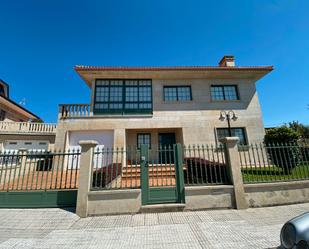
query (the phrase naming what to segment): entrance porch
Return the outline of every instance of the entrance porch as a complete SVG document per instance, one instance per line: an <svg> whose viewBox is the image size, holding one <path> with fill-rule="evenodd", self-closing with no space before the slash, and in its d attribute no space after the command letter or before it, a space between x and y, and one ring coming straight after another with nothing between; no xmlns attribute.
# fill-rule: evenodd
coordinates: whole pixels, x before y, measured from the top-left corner
<svg viewBox="0 0 309 249"><path fill-rule="evenodd" d="M183 144L183 135L182 128L157 128L155 129L126 129L126 145L129 147L134 147L132 148L140 147L141 144L149 144L149 148L158 148L162 147L162 148L171 146L176 143L180 143Z"/></svg>

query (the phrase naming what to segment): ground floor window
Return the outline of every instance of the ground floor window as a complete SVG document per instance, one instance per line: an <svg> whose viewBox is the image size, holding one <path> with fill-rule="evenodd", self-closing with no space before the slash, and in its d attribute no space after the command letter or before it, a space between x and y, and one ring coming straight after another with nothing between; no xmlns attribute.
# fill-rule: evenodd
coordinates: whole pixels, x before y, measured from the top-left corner
<svg viewBox="0 0 309 249"><path fill-rule="evenodd" d="M148 145L148 148L152 147L151 146L151 135L148 133L139 133L141 134L137 134L137 146L139 150L140 148L140 146L143 145Z"/></svg>
<svg viewBox="0 0 309 249"><path fill-rule="evenodd" d="M232 136L234 136L239 138L239 144L247 145L248 143L246 135L245 128L231 128L231 132ZM217 128L216 130L217 134L217 138L218 140L222 138L227 137L229 136L229 132L228 128Z"/></svg>

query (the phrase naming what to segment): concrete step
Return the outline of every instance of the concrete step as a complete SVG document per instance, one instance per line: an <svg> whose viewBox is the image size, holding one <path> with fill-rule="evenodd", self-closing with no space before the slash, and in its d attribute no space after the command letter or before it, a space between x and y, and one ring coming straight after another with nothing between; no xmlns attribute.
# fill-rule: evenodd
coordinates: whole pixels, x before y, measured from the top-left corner
<svg viewBox="0 0 309 249"><path fill-rule="evenodd" d="M149 205L145 205L141 207L141 212L144 213L153 213L170 212L183 211L185 207L185 204L181 203L169 203L167 204L159 204Z"/></svg>
<svg viewBox="0 0 309 249"><path fill-rule="evenodd" d="M175 177L175 169L165 169L163 168L159 169L153 168L149 168L149 175L150 179L152 177L156 178L157 177ZM141 174L140 170L131 170L123 169L122 173L122 177L125 178L134 178L138 177L138 179L141 175Z"/></svg>
<svg viewBox="0 0 309 249"><path fill-rule="evenodd" d="M175 172L175 168L173 167L169 168L171 167L150 167L148 168L149 172L165 172L169 171L168 172L172 171ZM141 169L139 168L123 168L122 171L124 173L136 173L141 172Z"/></svg>
<svg viewBox="0 0 309 249"><path fill-rule="evenodd" d="M159 176L157 177L164 176L175 176L175 172L149 172L148 175L151 176L155 176L153 177ZM120 175L125 176L129 176L127 177L135 176L139 176L142 174L139 172L124 172Z"/></svg>
<svg viewBox="0 0 309 249"><path fill-rule="evenodd" d="M156 177L149 177L149 180L154 181L159 181L164 180L162 181L171 180L175 180L175 176L160 176ZM130 179L134 180L138 180L141 178L137 176L123 176L122 175L121 180L128 181L132 180Z"/></svg>
<svg viewBox="0 0 309 249"><path fill-rule="evenodd" d="M149 180L154 180L155 182L158 178L159 180L162 179L174 179L176 178L175 175L162 175L164 176L158 175L160 176L149 176ZM130 180L131 178L134 179L139 179L142 177L140 176L133 175L131 176L132 175L126 176L128 175L124 175L120 177L122 178L120 179L125 180Z"/></svg>

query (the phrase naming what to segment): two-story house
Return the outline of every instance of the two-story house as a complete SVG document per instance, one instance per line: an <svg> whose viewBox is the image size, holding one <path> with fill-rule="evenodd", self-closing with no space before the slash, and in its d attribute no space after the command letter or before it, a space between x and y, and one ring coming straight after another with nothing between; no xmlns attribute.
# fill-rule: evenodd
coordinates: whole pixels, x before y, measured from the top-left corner
<svg viewBox="0 0 309 249"><path fill-rule="evenodd" d="M59 118L55 146L62 149L75 148L80 140L95 140L106 147L114 147L137 146L141 144L149 144L149 146L165 145L180 143L187 145L192 144L214 144L218 142L218 138L228 135L227 122L220 119L220 111L225 110L233 110L237 117L236 121L231 120L231 132L233 136L238 136L243 144L249 143L262 142L264 137L264 130L261 111L256 88L257 81L273 70L273 66L255 66L245 67L235 66L234 56L224 56L217 66L120 67L90 66L76 66L75 70L90 88L91 92L90 104L68 104L59 106Z"/></svg>
<svg viewBox="0 0 309 249"><path fill-rule="evenodd" d="M23 106L12 100L9 95L9 86L7 83L0 79L0 151L17 151L22 148L30 150L47 150L50 148L50 144L54 144L55 136L56 124L51 124L41 123L43 122L40 117L31 112Z"/></svg>

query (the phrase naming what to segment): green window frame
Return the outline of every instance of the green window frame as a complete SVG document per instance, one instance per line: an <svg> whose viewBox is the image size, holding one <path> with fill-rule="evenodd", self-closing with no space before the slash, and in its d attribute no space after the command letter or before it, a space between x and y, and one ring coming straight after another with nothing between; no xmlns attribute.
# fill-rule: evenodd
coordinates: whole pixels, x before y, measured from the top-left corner
<svg viewBox="0 0 309 249"><path fill-rule="evenodd" d="M132 79L97 79L95 84L94 101L94 114L116 114L120 115L133 114L152 114L153 109L152 96L152 81L148 79L138 79L140 80Z"/></svg>
<svg viewBox="0 0 309 249"><path fill-rule="evenodd" d="M181 86L165 86L163 87L163 91L164 101L192 101L192 93L191 86L185 85Z"/></svg>
<svg viewBox="0 0 309 249"><path fill-rule="evenodd" d="M151 134L149 133L138 133L137 136L137 148L140 149L141 145L144 144L148 145L148 148L151 149Z"/></svg>
<svg viewBox="0 0 309 249"><path fill-rule="evenodd" d="M235 136L239 138L239 142L238 143L242 145L248 145L247 135L246 133L246 129L243 127L232 127L231 130L232 136ZM220 138L229 137L229 132L228 128L216 128L216 130L218 142Z"/></svg>
<svg viewBox="0 0 309 249"><path fill-rule="evenodd" d="M237 85L211 85L211 91L210 89L211 95L211 99L215 101L226 101L235 100L239 100L239 95Z"/></svg>

